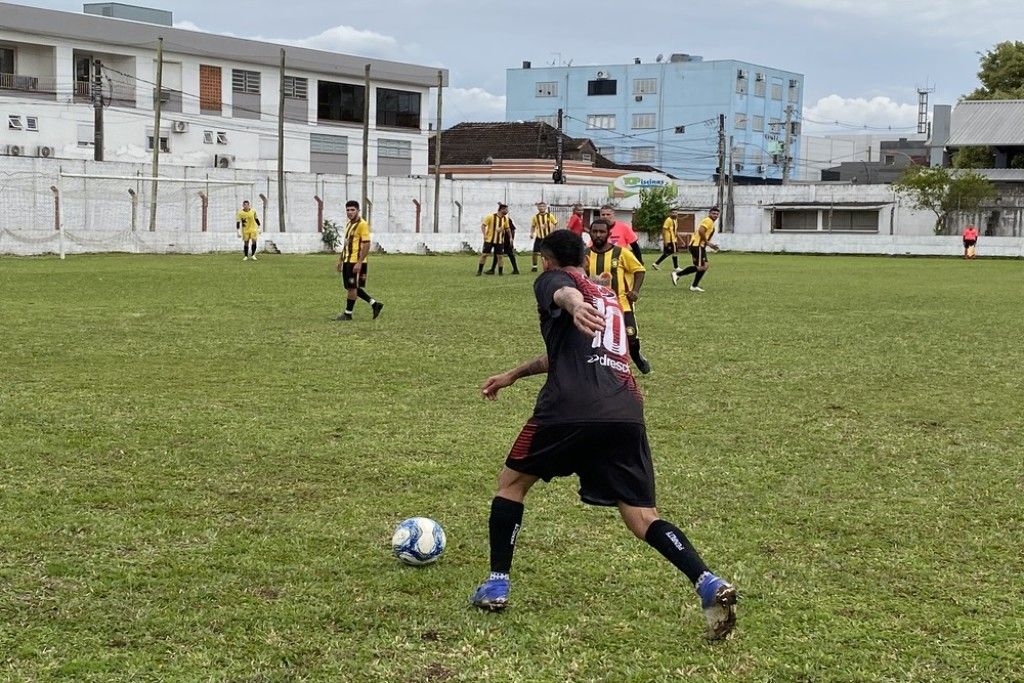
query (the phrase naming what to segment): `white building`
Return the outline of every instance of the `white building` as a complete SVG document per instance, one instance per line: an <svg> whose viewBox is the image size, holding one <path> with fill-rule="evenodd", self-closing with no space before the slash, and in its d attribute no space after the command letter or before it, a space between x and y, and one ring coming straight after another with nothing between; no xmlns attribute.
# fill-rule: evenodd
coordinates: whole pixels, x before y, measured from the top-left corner
<svg viewBox="0 0 1024 683"><path fill-rule="evenodd" d="M161 161L170 165L268 170L276 168L279 91L283 87L285 95L285 170L300 172L361 174L365 65L370 64L369 125L369 175L418 176L427 173L427 100L430 87L448 83L445 70L192 31L159 24L0 3L0 154L83 160L94 157L94 110L92 97L95 62L100 61L104 106L104 160L142 163L151 156L158 39L163 37L163 100L160 131ZM284 84L279 71L282 47L287 52Z"/></svg>
<svg viewBox="0 0 1024 683"><path fill-rule="evenodd" d="M796 161L795 179L812 182L821 181L821 171L850 162L874 162L883 161L880 143L901 140L925 141L926 136L888 133L882 134L853 134L803 135L803 143Z"/></svg>

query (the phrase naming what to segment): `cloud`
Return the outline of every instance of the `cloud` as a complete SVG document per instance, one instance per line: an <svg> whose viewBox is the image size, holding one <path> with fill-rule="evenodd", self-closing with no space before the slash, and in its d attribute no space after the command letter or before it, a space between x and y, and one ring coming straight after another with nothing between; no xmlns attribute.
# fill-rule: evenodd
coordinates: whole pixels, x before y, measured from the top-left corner
<svg viewBox="0 0 1024 683"><path fill-rule="evenodd" d="M805 106L803 112L803 131L811 133L829 131L855 132L859 130L878 132L889 129L905 135L916 131L917 116L918 112L916 104L898 102L888 97L878 96L870 99L858 97L843 97L837 94L829 94L810 106Z"/></svg>
<svg viewBox="0 0 1024 683"><path fill-rule="evenodd" d="M443 101L443 125L447 127L457 122L474 122L503 121L505 116L506 97L502 95L496 95L478 87L467 88L449 87L444 90ZM431 121L436 115L435 102L431 102Z"/></svg>

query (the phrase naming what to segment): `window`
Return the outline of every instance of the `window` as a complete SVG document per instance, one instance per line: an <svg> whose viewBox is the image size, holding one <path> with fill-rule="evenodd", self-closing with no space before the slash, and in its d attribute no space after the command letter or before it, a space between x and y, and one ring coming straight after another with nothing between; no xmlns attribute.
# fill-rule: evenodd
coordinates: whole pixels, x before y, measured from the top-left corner
<svg viewBox="0 0 1024 683"><path fill-rule="evenodd" d="M879 215L878 210L845 210L843 211L823 211L822 221L823 229L835 231L868 232L877 232Z"/></svg>
<svg viewBox="0 0 1024 683"><path fill-rule="evenodd" d="M737 70L736 87L736 94L746 94L748 90L747 81L747 72L742 69Z"/></svg>
<svg viewBox="0 0 1024 683"><path fill-rule="evenodd" d="M632 82L634 86L633 91L635 95L657 94L657 86L658 82L657 79L636 79Z"/></svg>
<svg viewBox="0 0 1024 683"><path fill-rule="evenodd" d="M781 101L782 99L782 83L773 83L771 86L771 99Z"/></svg>
<svg viewBox="0 0 1024 683"><path fill-rule="evenodd" d="M301 100L308 100L308 79L302 77L290 76L285 76L282 85L284 92L284 97Z"/></svg>
<svg viewBox="0 0 1024 683"><path fill-rule="evenodd" d="M651 146L631 147L631 163L642 163L653 162L655 159L655 147Z"/></svg>
<svg viewBox="0 0 1024 683"><path fill-rule="evenodd" d="M766 89L766 79L764 73L757 73L755 76L755 82L754 95L758 97L765 97Z"/></svg>
<svg viewBox="0 0 1024 683"><path fill-rule="evenodd" d="M339 122L362 123L364 110L365 92L364 86L318 80L318 120Z"/></svg>
<svg viewBox="0 0 1024 683"><path fill-rule="evenodd" d="M322 134L310 134L310 152L324 154L336 154L347 155L347 137Z"/></svg>
<svg viewBox="0 0 1024 683"><path fill-rule="evenodd" d="M540 116L536 116L534 120L537 122L545 123L554 127L558 126L557 125L557 115L544 115Z"/></svg>
<svg viewBox="0 0 1024 683"><path fill-rule="evenodd" d="M761 148L755 146L750 152L750 163L753 165L761 165L763 162L763 152Z"/></svg>
<svg viewBox="0 0 1024 683"><path fill-rule="evenodd" d="M735 115L734 128L737 130L746 130L747 126L747 117L746 113L736 113Z"/></svg>
<svg viewBox="0 0 1024 683"><path fill-rule="evenodd" d="M377 105L376 122L377 126L390 126L420 129L421 125L421 97L420 93L377 87L376 92L376 99Z"/></svg>
<svg viewBox="0 0 1024 683"><path fill-rule="evenodd" d="M615 129L616 125L616 119L615 115L587 115L587 129Z"/></svg>
<svg viewBox="0 0 1024 683"><path fill-rule="evenodd" d="M755 132L764 132L764 117L759 115L754 115L752 118L752 130Z"/></svg>
<svg viewBox="0 0 1024 683"><path fill-rule="evenodd" d="M79 123L77 126L77 147L90 148L94 146L94 128L92 123Z"/></svg>
<svg viewBox="0 0 1024 683"><path fill-rule="evenodd" d="M21 119L20 115L9 115L8 120L8 128L11 130L22 130L23 128Z"/></svg>
<svg viewBox="0 0 1024 683"><path fill-rule="evenodd" d="M607 147L601 147L597 148L597 152L602 156L608 159L613 159L616 154L616 148L612 146Z"/></svg>
<svg viewBox="0 0 1024 683"><path fill-rule="evenodd" d="M0 74L13 75L15 72L15 52L13 48L5 47L0 47Z"/></svg>
<svg viewBox="0 0 1024 683"><path fill-rule="evenodd" d="M773 134L777 136L783 133L782 127L782 123L781 119L772 117L769 121L769 128L768 133Z"/></svg>
<svg viewBox="0 0 1024 683"><path fill-rule="evenodd" d="M216 135L216 140L217 144L225 145L228 144L228 137L227 132L223 131L218 131Z"/></svg>
<svg viewBox="0 0 1024 683"><path fill-rule="evenodd" d="M204 130L203 133L203 144L214 144L215 140L214 131L210 130Z"/></svg>
<svg viewBox="0 0 1024 683"><path fill-rule="evenodd" d="M220 113L222 108L221 99L222 98L221 71L220 67L201 64L199 74L200 84L200 109L202 113Z"/></svg>
<svg viewBox="0 0 1024 683"><path fill-rule="evenodd" d="M232 71L232 92L257 95L260 94L260 72L234 69Z"/></svg>
<svg viewBox="0 0 1024 683"><path fill-rule="evenodd" d="M736 170L742 170L745 160L745 147L741 145L734 145L731 152L732 156L732 160L735 165L741 167Z"/></svg>
<svg viewBox="0 0 1024 683"><path fill-rule="evenodd" d="M617 95L617 80L603 78L601 79L588 81L588 96Z"/></svg>
<svg viewBox="0 0 1024 683"><path fill-rule="evenodd" d="M788 101L791 103L797 103L799 94L798 82L795 80L791 80L790 85L788 91Z"/></svg>
<svg viewBox="0 0 1024 683"><path fill-rule="evenodd" d="M38 125L38 118L34 116L26 116L25 123L27 131L32 131L36 132L39 130Z"/></svg>
<svg viewBox="0 0 1024 683"><path fill-rule="evenodd" d="M895 155L886 154L884 157L884 164L887 166L895 166Z"/></svg>
<svg viewBox="0 0 1024 683"><path fill-rule="evenodd" d="M632 129L656 129L656 115L653 113L647 113L643 114L632 114Z"/></svg>
<svg viewBox="0 0 1024 683"><path fill-rule="evenodd" d="M384 139L378 139L378 153L380 157L400 159L411 159L411 141Z"/></svg>
<svg viewBox="0 0 1024 683"><path fill-rule="evenodd" d="M535 97L554 97L558 96L558 81L550 81L548 82L537 82L535 85Z"/></svg>
<svg viewBox="0 0 1024 683"><path fill-rule="evenodd" d="M278 139L276 135L259 135L258 140L258 154L260 160L276 160L278 156L277 152L278 148Z"/></svg>
<svg viewBox="0 0 1024 683"><path fill-rule="evenodd" d="M593 161L593 155L589 153L581 153L581 160L585 162L589 162Z"/></svg>
<svg viewBox="0 0 1024 683"><path fill-rule="evenodd" d="M169 142L169 138L165 135L161 133L160 140L160 152L170 153ZM147 133L147 150L152 152L153 148L154 140L152 132Z"/></svg>
<svg viewBox="0 0 1024 683"><path fill-rule="evenodd" d="M772 231L818 231L818 210L778 210L773 212L772 223Z"/></svg>

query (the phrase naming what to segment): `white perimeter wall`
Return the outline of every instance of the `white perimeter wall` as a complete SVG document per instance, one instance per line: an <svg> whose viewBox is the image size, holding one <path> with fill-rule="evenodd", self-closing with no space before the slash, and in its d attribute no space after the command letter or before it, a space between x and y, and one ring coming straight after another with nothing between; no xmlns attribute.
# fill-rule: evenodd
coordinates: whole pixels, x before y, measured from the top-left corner
<svg viewBox="0 0 1024 683"><path fill-rule="evenodd" d="M265 218L263 240L271 240L287 254L322 251L321 235L317 231L317 195L324 200L324 217L344 221L344 201L361 196L360 177L288 173L286 184L287 205L286 232L279 231L276 182L268 173L254 170L200 169L161 165L161 174L168 177L241 181L241 185L224 187L165 183L160 186L156 232L149 232L149 183L130 180L64 180L62 208L66 252L122 251L143 253L228 251L239 248L233 217L243 199L250 199ZM735 187L735 230L717 237L722 248L742 251L879 254L956 255L960 249L959 237L932 235L933 215L911 210L886 185L792 185ZM372 203L370 214L375 244L389 252L455 251L480 248L479 220L505 201L519 229L518 246L527 248L530 215L541 198L553 206L563 226L574 201L593 208L607 201L606 187L442 180L438 231L433 227L433 178L371 178L369 193ZM54 188L60 172L144 177L149 172L147 164L0 157L0 253L26 255L57 253L60 243L54 227ZM779 234L771 231L771 207L777 203L831 203L868 202L881 208L878 234L808 233ZM678 203L700 216L716 196L713 185L681 184ZM983 237L978 255L1024 257L1024 237ZM208 230L203 232L200 190L209 190ZM139 195L133 230L130 188ZM417 232L417 202L421 211Z"/></svg>

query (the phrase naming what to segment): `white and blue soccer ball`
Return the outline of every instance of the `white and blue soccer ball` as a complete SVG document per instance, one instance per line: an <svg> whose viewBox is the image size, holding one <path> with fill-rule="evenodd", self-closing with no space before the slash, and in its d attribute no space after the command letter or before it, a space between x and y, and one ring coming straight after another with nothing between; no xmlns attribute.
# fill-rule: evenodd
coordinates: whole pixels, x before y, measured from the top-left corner
<svg viewBox="0 0 1024 683"><path fill-rule="evenodd" d="M392 545L393 551L397 558L406 564L416 566L429 564L437 560L444 551L446 544L446 535L440 524L430 518L422 517L414 517L402 521L397 525L392 538Z"/></svg>

